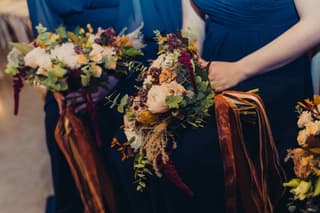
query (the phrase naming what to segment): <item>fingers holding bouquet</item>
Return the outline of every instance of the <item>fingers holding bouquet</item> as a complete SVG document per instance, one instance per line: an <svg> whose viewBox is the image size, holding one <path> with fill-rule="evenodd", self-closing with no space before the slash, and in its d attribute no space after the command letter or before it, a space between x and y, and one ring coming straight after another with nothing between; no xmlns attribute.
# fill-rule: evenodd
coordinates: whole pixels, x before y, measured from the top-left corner
<svg viewBox="0 0 320 213"><path fill-rule="evenodd" d="M212 61L210 62L200 58L199 60L202 67L202 68L206 68L208 72L208 76L210 83L213 88L215 92L220 92L235 86L239 84L241 82L246 79L245 73L241 65L237 62Z"/></svg>

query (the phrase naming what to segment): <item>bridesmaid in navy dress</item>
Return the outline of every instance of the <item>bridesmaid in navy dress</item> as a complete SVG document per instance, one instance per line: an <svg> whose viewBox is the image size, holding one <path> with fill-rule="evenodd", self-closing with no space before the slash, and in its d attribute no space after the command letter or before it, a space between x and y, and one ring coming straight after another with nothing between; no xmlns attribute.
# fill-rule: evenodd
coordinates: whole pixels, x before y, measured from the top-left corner
<svg viewBox="0 0 320 213"><path fill-rule="evenodd" d="M199 33L198 38L204 38L203 53L203 59L212 62L209 68L209 77L212 84L218 86L217 91L231 89L244 91L259 88L270 119L274 136L281 158L285 156L287 148L295 146L296 142L296 116L294 107L297 101L311 96L312 88L308 59L302 55L309 49L320 42L320 27L318 23L320 15L317 10L320 6L320 2L315 0L197 0L191 1L183 0L184 28L189 27ZM130 207L124 212L141 213L197 213L225 212L224 199L224 182L222 162L220 155L215 121L213 116L208 122L205 128L195 130L189 129L183 130L176 136L179 146L172 155L176 168L185 182L194 191L194 195L191 199L178 189L164 177L160 179L153 177L147 185L147 190L143 193L136 193L131 178L132 162L125 162L125 166L118 166L118 170L122 171L122 188L128 196L124 201ZM195 11L206 18L205 24L193 20L199 20L199 16L195 16Z"/></svg>
<svg viewBox="0 0 320 213"><path fill-rule="evenodd" d="M28 0L28 4L32 25L35 33L35 26L40 23L44 26L48 28L48 31L54 31L60 25L66 26L68 30L73 30L79 26L85 28L89 22L95 30L99 27L116 27L118 15L118 9L119 5L118 0L83 0L79 1L75 0ZM47 144L51 159L53 182L56 205L56 212L73 213L79 213L83 212L81 201L68 166L64 157L58 147L54 138L54 131L59 115L59 111L56 100L51 92L48 92L45 103L45 116L46 138ZM98 103L99 113L101 120L101 124L104 128L102 134L104 141L109 141L121 122L116 112L109 111L102 102ZM105 93L102 92L101 99L102 101Z"/></svg>

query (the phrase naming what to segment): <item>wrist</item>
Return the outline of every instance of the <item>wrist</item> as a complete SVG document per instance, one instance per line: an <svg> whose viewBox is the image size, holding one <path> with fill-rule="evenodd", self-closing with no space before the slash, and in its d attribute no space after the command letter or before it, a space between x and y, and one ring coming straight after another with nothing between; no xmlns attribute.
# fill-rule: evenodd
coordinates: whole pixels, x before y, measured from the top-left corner
<svg viewBox="0 0 320 213"><path fill-rule="evenodd" d="M256 69L254 65L249 62L246 58L243 58L236 62L236 63L240 70L240 71L243 75L244 79L246 79L250 78L254 76L256 72Z"/></svg>

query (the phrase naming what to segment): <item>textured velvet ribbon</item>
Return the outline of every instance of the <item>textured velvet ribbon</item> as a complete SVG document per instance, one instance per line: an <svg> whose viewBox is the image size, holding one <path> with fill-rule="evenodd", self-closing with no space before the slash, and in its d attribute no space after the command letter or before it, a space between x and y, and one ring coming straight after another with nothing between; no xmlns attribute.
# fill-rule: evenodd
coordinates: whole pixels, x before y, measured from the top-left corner
<svg viewBox="0 0 320 213"><path fill-rule="evenodd" d="M269 122L264 107L262 100L256 94L234 91L226 91L215 97L215 104L217 125L219 137L219 142L224 166L225 184L225 192L226 212L231 213L240 212L253 213L251 212L264 213L271 213L275 204L280 200L283 194L283 189L282 184L285 178L284 172L280 165L277 151L274 142ZM247 113L248 111L256 113L259 130L259 139L258 158L254 162L248 151L244 136L241 115Z"/></svg>
<svg viewBox="0 0 320 213"><path fill-rule="evenodd" d="M114 195L110 176L106 166L103 162L98 151L91 138L88 130L82 121L77 118L72 111L70 106L67 106L65 110L59 119L55 131L55 138L59 147L66 159L70 168L84 206L84 213L104 213L109 212L114 213L116 212Z"/></svg>

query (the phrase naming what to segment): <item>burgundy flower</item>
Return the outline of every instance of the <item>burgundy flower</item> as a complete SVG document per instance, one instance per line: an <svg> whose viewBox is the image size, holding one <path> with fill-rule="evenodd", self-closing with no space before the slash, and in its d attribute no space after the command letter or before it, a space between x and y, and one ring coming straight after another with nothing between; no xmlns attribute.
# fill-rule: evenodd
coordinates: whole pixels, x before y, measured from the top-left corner
<svg viewBox="0 0 320 213"><path fill-rule="evenodd" d="M180 56L178 57L178 61L186 67L189 72L189 75L192 86L195 92L197 92L197 88L194 74L193 69L193 67L191 61L191 56L189 52L183 50L180 52Z"/></svg>
<svg viewBox="0 0 320 213"><path fill-rule="evenodd" d="M13 80L14 98L14 115L16 115L18 114L19 106L19 97L21 90L23 87L24 86L23 81L26 75L26 72L24 68L18 68L19 72L14 76Z"/></svg>
<svg viewBox="0 0 320 213"><path fill-rule="evenodd" d="M168 179L170 181L179 188L183 191L189 196L192 197L193 195L193 193L191 189L183 181L175 167L172 160L171 159L166 163L168 164L164 164L162 160L161 161L161 156L159 156L159 168Z"/></svg>

